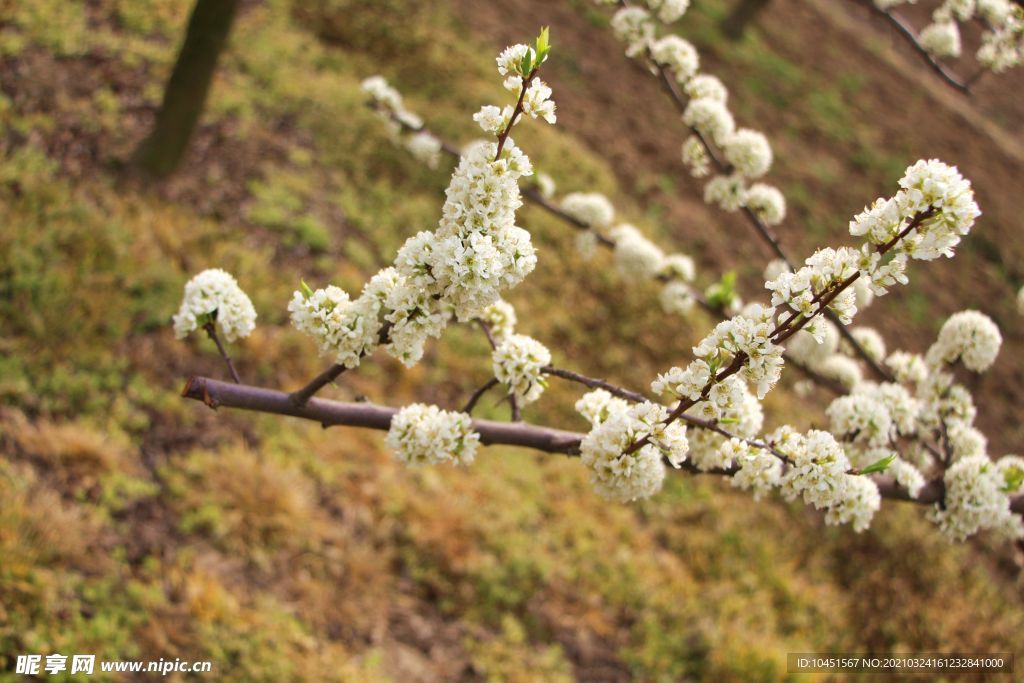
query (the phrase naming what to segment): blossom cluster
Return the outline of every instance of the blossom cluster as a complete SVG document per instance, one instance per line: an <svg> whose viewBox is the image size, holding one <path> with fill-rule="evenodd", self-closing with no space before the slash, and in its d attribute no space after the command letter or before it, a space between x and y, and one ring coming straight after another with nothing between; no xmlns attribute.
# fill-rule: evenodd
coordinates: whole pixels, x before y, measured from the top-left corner
<svg viewBox="0 0 1024 683"><path fill-rule="evenodd" d="M784 220L786 211L785 198L776 187L756 181L769 171L773 161L772 147L762 132L747 128L738 128L727 103L728 91L722 82L713 75L700 73L700 55L691 42L671 33L658 37L658 21L667 23L675 18L667 18L654 7L627 6L619 9L612 19L613 32L626 46L626 56L644 58L656 73L659 69L679 85L688 100L682 120L694 133L682 144L681 159L695 178L708 175L713 159L721 172L710 179L704 189L704 200L727 211L736 211L745 207L768 226L777 225ZM610 4L600 0L597 4Z"/></svg>
<svg viewBox="0 0 1024 683"><path fill-rule="evenodd" d="M964 311L953 315L943 324L936 340L923 356L898 350L884 356L884 345L879 350L884 365L892 373L895 381L879 383L858 379L851 384L851 392L832 401L826 411L831 432L842 441L849 460L856 467L865 467L884 458L892 458L887 470L912 498L917 497L925 484L925 471L936 471L944 476L947 493L943 506L937 507L932 516L946 535L958 540L984 529L992 529L1012 535L1024 533L1010 512L1008 495L1019 487L996 483L1000 464L1017 462L1016 456L1006 456L995 464L989 459L987 439L973 424L977 411L969 390L957 382L950 368L957 363L974 372L984 372L992 366L1003 340L993 320L978 311Z"/></svg>
<svg viewBox="0 0 1024 683"><path fill-rule="evenodd" d="M480 439L479 435L473 431L471 418L467 414L443 410L434 405L412 404L398 411L392 419L386 439L386 445L393 450L396 458L407 465L451 463L459 465L468 465L473 462Z"/></svg>
<svg viewBox="0 0 1024 683"><path fill-rule="evenodd" d="M850 286L859 279L863 279L875 295L884 295L890 285L907 282L906 267L909 258L930 260L943 256L951 257L962 236L968 233L979 213L971 185L956 169L937 160L921 160L908 168L899 183L901 189L891 198L877 200L850 222L850 234L867 238L860 250L848 247L821 249L808 258L797 272L784 271L764 285L772 294L772 306L784 306L805 322L803 328L820 342L825 338L824 322L814 317L827 306L843 324L849 324L858 310L856 290Z"/></svg>
<svg viewBox="0 0 1024 683"><path fill-rule="evenodd" d="M976 53L976 58L981 65L997 73L1024 63L1024 9L1011 0L943 0L932 13L932 21L920 31L917 39L922 48L936 58L956 58L961 56L962 46L960 25L978 19L984 26L981 44ZM875 5L881 9L887 11L899 5L917 0L875 0Z"/></svg>
<svg viewBox="0 0 1024 683"><path fill-rule="evenodd" d="M203 270L187 282L184 288L184 296L178 312L173 318L175 334L179 340L208 323L213 323L222 336L229 342L249 336L254 329L257 315L250 299L240 287L234 277L222 269Z"/></svg>
<svg viewBox="0 0 1024 683"><path fill-rule="evenodd" d="M821 249L806 260L804 266L793 273L783 264L771 264L766 289L773 294L770 308L755 304L719 324L693 351L695 358L686 368L675 367L662 374L650 386L655 393L680 402L702 420L737 427L731 438L705 432L691 436L690 458L699 469L748 468L736 485L763 493L777 474L785 494L827 510L827 520L834 523L851 522L857 529L867 526L880 498L876 486L854 470L881 461L893 466L893 477L915 497L925 483L915 461L888 458L897 440L922 434L941 423L949 427L951 446L962 454L985 451L971 422L976 414L967 392L938 366L960 360L970 369L981 370L992 364L1001 338L991 321L975 311L954 316L941 331L937 342L925 357L913 358L901 352L892 355L895 375L918 382L914 394L898 381L879 384L863 381L858 364L840 341L837 329L820 316L826 305L846 324L857 313L858 295L854 284L861 278L871 286L863 298L882 293L895 281L893 259L932 259L951 252L979 214L969 183L953 168L934 160L919 162L908 168L895 197L875 203L890 207L882 221L869 209L851 222L851 233L868 238L864 248ZM786 429L767 439L783 456L785 467L771 465L766 448L754 440L762 425L757 399L744 400L747 383L760 400L778 379L783 362L781 341L791 336L796 357L816 369L830 369L852 392L835 400L827 411L832 432L813 432L803 436ZM886 361L886 345L880 334L869 328L854 328L852 336L876 362Z"/></svg>
<svg viewBox="0 0 1024 683"><path fill-rule="evenodd" d="M541 396L547 385L542 370L551 363L551 353L543 344L528 336L519 334L510 334L495 349L492 355L494 377L509 389L522 404L534 402Z"/></svg>
<svg viewBox="0 0 1024 683"><path fill-rule="evenodd" d="M696 298L692 283L696 276L696 267L693 258L683 253L665 254L661 248L649 239L633 224L623 223L613 226L615 219L615 209L605 195L594 192L576 192L565 195L560 202L560 209L588 229L580 235L586 238L580 249L584 256L590 256L598 235L613 244L615 268L629 281L657 279L664 284L659 297L664 312L686 316L692 311Z"/></svg>
<svg viewBox="0 0 1024 683"><path fill-rule="evenodd" d="M666 254L631 224L615 224L615 208L606 196L597 192L570 192L556 202L559 209L584 229L578 235L577 250L582 257L589 258L594 254L599 237L614 246L616 267L629 280L656 278L664 284L658 298L665 313L689 316L694 309L698 295L692 284L696 276L695 262L691 257L682 253ZM538 192L546 199L553 199L556 189L554 181L548 174L538 173L534 177ZM761 184L751 187L747 197L770 212L771 197L763 203L757 198L761 190L770 195L782 196L775 188ZM403 141L406 147L412 148L411 137L423 134L433 137L429 132L421 128ZM515 64L504 67L507 73L514 73ZM375 104L376 111L390 111ZM429 165L431 161L418 156ZM394 119L385 114L391 124ZM391 99L400 98L395 92ZM436 148L442 148L439 140Z"/></svg>
<svg viewBox="0 0 1024 683"><path fill-rule="evenodd" d="M513 106L504 125L491 128L498 140L474 143L465 150L449 184L437 230L422 231L409 238L400 249L392 266L379 272L367 283L361 295L353 300L335 285L314 291L305 288L295 293L289 308L294 326L313 337L322 354L333 355L338 364L353 368L380 343L387 342L384 349L407 365L414 365L422 356L426 339L439 336L452 317L462 322L474 318L500 299L501 293L519 284L536 266L536 255L529 233L515 224L516 211L522 204L518 180L533 173L530 161L507 134L512 122ZM554 120L550 91L534 74L542 59L533 47L519 45L506 49L498 59L499 74L506 77L506 87L525 88L523 110L530 117ZM423 127L421 121L403 108L401 97L381 77L371 77L362 86L389 118L411 130ZM534 64L525 78L511 74L513 69L523 69L527 59Z"/></svg>
<svg viewBox="0 0 1024 683"><path fill-rule="evenodd" d="M423 120L404 106L403 97L381 75L367 77L361 84L362 91L369 97L373 107L395 137L400 137L404 130L416 131L404 139L405 146L414 157L434 169L439 165L442 146L440 140L430 132L423 129Z"/></svg>
<svg viewBox="0 0 1024 683"><path fill-rule="evenodd" d="M625 502L649 497L661 489L665 475L664 460L677 467L684 463L689 447L686 427L677 423L666 423L668 412L664 406L649 402L638 403L631 406L601 388L585 395L576 403L576 408L593 426L583 440L580 447L582 464L591 469L591 481L597 493L609 500ZM633 444L645 438L646 444L631 451Z"/></svg>
<svg viewBox="0 0 1024 683"><path fill-rule="evenodd" d="M830 524L850 523L857 532L868 528L874 514L880 507L881 497L876 483L866 476L850 473L851 465L842 447L831 433L812 429L803 435L787 427L782 427L767 438L785 454L789 465L781 479L780 485L783 496L790 500L799 498L818 509L826 509L826 522Z"/></svg>

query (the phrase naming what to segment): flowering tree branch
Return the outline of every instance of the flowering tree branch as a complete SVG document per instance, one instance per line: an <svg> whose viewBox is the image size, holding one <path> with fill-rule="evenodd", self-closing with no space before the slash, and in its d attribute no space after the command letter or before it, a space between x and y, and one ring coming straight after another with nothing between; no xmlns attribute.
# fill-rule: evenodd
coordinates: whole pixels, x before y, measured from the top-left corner
<svg viewBox="0 0 1024 683"><path fill-rule="evenodd" d="M522 197L531 203L541 208L550 215L571 226L594 237L596 243L603 248L614 251L616 243L593 227L546 198L536 186L528 186L522 190ZM422 121L412 121L397 115L394 111L384 108L375 100L371 100L368 105L372 109L389 120L403 130L413 133L428 134L432 140L436 140L441 151L457 160L460 155L459 148L430 131ZM787 354L786 361L815 384L837 395L845 394L847 390L844 386L835 380L815 370L805 363ZM703 293L691 286L690 295L695 303L708 313L720 320L725 318L722 308L711 303ZM666 283L673 280L670 276L663 274L656 274L655 279ZM766 230L770 232L770 228L751 212L754 220ZM781 254L781 247L775 237L769 237L773 242ZM708 150L712 153L718 153L708 144ZM862 348L850 337L854 344L853 348ZM494 349L493 337L489 340Z"/></svg>
<svg viewBox="0 0 1024 683"><path fill-rule="evenodd" d="M744 204L739 208L744 217L755 232L770 248L777 258L784 262L789 269L793 270L794 264L784 249L776 233L749 205ZM647 60L655 69L660 80L680 114L685 114L689 100L680 90L670 69L656 59L649 45L646 49ZM885 381L893 381L892 375L873 358L853 336L844 324L830 311L826 311L826 315L836 327L843 338L876 375ZM719 152L704 133L696 126L689 126L691 132L700 142L710 160L721 174L728 175L734 171L733 166L721 156ZM620 6L627 8L631 6L630 0L619 0Z"/></svg>
<svg viewBox="0 0 1024 683"><path fill-rule="evenodd" d="M222 407L301 418L320 423L323 427L346 426L387 431L398 410L365 402L355 403L312 398L304 405L296 405L287 393L244 384L232 384L205 377L196 376L189 379L182 393L183 397L202 402L213 410ZM479 434L481 442L486 445L502 445L522 447L545 453L575 456L579 455L583 434L525 423L509 423L478 419L473 419L472 429ZM942 500L943 489L941 480L930 482L923 488L917 498L912 498L889 477L876 477L882 497L930 506ZM688 472L717 474L727 476L735 474L735 468L705 471L683 466ZM1012 510L1018 514L1024 514L1024 495L1012 497Z"/></svg>
<svg viewBox="0 0 1024 683"><path fill-rule="evenodd" d="M895 196L875 201L849 223L849 233L866 238L861 248L818 249L798 270L770 268L765 285L772 302L739 307L727 277L707 291L707 306L722 310L733 303L735 315L721 320L695 347L687 368L672 367L650 383L650 392L676 404L647 400L643 394L552 365L547 346L516 331L516 310L500 297L532 272L538 260L528 232L516 225L521 177L532 175L533 165L508 134L520 115L556 122L550 88L534 75L549 51L545 30L535 44L509 46L496 61L506 89L517 94L516 105L484 106L473 118L495 139L467 147L451 177L438 229L409 236L391 265L371 277L355 299L338 286L296 290L288 307L293 325L342 367L356 367L379 346L409 367L422 360L426 339L439 336L451 322L478 321L489 342L494 380L473 392L467 412L491 386L504 385L513 409L513 423L473 420L469 414L417 403L396 409L322 401L311 397L337 371L333 367L314 381L303 403L281 392L193 377L183 393L214 407L222 405L387 430L387 446L406 464L472 463L479 444L499 443L579 455L599 496L623 502L649 497L662 487L666 466L731 475L733 484L759 497L773 490L825 511L826 522L866 529L885 495L941 503L929 514L947 536L961 539L988 528L1015 538L1024 536L1024 522L1014 514L1024 479L1024 459L1011 455L994 462L986 454L984 436L972 426L977 411L967 390L946 367L958 362L976 373L991 367L1002 341L997 325L981 313L967 310L948 319L926 355L884 351L884 340L866 335L876 358L884 358L899 381L878 384L839 374L853 391L834 400L826 411L832 430L799 431L788 425L764 433L761 401L780 379L785 360L783 343L801 331L821 342L829 328L821 319L831 312L844 324L852 321L864 280L871 295L884 295L893 284L905 284L908 261L949 257L980 214L971 185L955 167L925 159L907 168ZM627 6L611 21L615 32L629 41L628 55L647 49L652 59L674 63L690 97L682 118L698 133L713 137L733 175L713 178L704 191L728 211L745 205L770 228L786 213L781 192L762 183L746 186L770 168L771 150L762 133L735 127L721 82L697 73L695 49L674 35L655 41L647 10ZM190 280L174 326L180 337L213 319L228 341L250 334L256 315L247 296L228 273L210 269ZM686 254L666 255L632 226L622 223L610 231L617 268L629 278L669 278L660 298L667 313L689 311L694 264ZM593 428L584 435L520 423L518 407L539 399L551 375L592 388L574 406ZM436 161L442 147L381 77L370 77L362 85L401 127L419 131L406 143L417 157ZM548 212L563 211L593 232L611 226L615 211L605 197L575 193ZM703 157L687 141L683 161L697 174ZM686 2L656 4L661 19L685 12ZM943 437L949 456L932 460L930 439ZM900 460L897 444L912 439L908 460ZM871 476L889 470L894 480ZM929 467L931 483L917 467Z"/></svg>
<svg viewBox="0 0 1024 683"><path fill-rule="evenodd" d="M862 5L868 8L877 16L890 23L901 37L906 41L931 69L946 83L954 89L964 94L970 94L971 83L966 82L939 61L921 44L916 33L905 19L891 9L883 9L877 6L873 0L855 0Z"/></svg>

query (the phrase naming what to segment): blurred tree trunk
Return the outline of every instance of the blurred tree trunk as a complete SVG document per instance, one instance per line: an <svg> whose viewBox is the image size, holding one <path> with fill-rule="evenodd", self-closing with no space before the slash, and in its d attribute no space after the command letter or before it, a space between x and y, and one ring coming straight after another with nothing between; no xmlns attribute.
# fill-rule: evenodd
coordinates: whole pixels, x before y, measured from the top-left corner
<svg viewBox="0 0 1024 683"><path fill-rule="evenodd" d="M747 28L756 18L759 13L769 4L770 0L738 0L730 13L722 22L722 30L727 37L732 40L739 40Z"/></svg>
<svg viewBox="0 0 1024 683"><path fill-rule="evenodd" d="M150 133L137 149L133 158L133 164L151 178L164 178L174 171L183 156L202 111L219 56L223 50L240 0L197 0L187 26L185 38L165 90L163 100Z"/></svg>

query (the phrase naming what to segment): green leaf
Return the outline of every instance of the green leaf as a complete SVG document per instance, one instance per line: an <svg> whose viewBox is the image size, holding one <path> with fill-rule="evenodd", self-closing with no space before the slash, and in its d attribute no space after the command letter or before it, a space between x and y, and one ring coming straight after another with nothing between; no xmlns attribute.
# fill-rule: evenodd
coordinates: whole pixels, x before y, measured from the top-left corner
<svg viewBox="0 0 1024 683"><path fill-rule="evenodd" d="M1008 493L1018 491L1024 483L1024 469L1017 467L1009 467L1003 471L1005 483L1003 491Z"/></svg>
<svg viewBox="0 0 1024 683"><path fill-rule="evenodd" d="M529 49L521 60L520 67L520 72L524 77L528 77L531 72L532 68L534 52L533 49Z"/></svg>
<svg viewBox="0 0 1024 683"><path fill-rule="evenodd" d="M311 298L313 294L313 291L306 282L302 279L300 283L301 290L304 297L307 300Z"/></svg>
<svg viewBox="0 0 1024 683"><path fill-rule="evenodd" d="M891 454L891 455L884 457L869 465L859 470L859 474L864 475L874 473L884 472L888 467L896 458L896 454Z"/></svg>
<svg viewBox="0 0 1024 683"><path fill-rule="evenodd" d="M537 56L536 63L538 66L545 61L547 56L551 49L550 40L550 32L549 27L543 27L536 41L536 50Z"/></svg>
<svg viewBox="0 0 1024 683"><path fill-rule="evenodd" d="M715 283L708 288L707 293L708 303L712 306L718 309L724 309L733 301L735 294L736 273L732 271L725 272L719 282Z"/></svg>

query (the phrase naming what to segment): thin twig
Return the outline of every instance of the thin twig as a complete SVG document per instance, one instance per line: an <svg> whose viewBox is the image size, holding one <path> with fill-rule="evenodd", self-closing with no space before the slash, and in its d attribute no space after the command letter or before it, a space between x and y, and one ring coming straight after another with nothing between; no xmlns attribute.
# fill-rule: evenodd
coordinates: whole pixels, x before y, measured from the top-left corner
<svg viewBox="0 0 1024 683"><path fill-rule="evenodd" d="M497 379L492 377L492 378L475 390L461 412L471 415L474 408L485 393L499 383Z"/></svg>
<svg viewBox="0 0 1024 683"><path fill-rule="evenodd" d="M318 375L306 385L299 390L291 394L291 398L294 403L299 406L303 405L307 402L322 388L332 383L346 371L346 366L339 364L335 364Z"/></svg>
<svg viewBox="0 0 1024 683"><path fill-rule="evenodd" d="M291 400L297 405L302 406L313 397L319 390L332 383L346 371L346 366L335 364L318 375L305 386L291 394ZM389 342L392 323L385 323L380 329L378 336L378 344L385 344ZM360 358L366 357L364 353Z"/></svg>
<svg viewBox="0 0 1024 683"><path fill-rule="evenodd" d="M894 11L879 8L872 0L858 0L860 4L868 8L878 16L887 20L906 41L922 58L929 67L942 78L945 82L956 90L964 94L970 94L971 81L964 82L955 74L928 52L920 42L917 35L906 20Z"/></svg>
<svg viewBox="0 0 1024 683"><path fill-rule="evenodd" d="M203 328L215 344L218 351L225 362L233 380L237 384L241 383L240 377L231 358L230 358L217 333L215 326L213 322L207 322Z"/></svg>
<svg viewBox="0 0 1024 683"><path fill-rule="evenodd" d="M594 389L603 389L615 396L634 402L644 402L648 400L643 394L614 385L604 380L588 377L569 370L552 366L546 366L541 369L542 373L575 382Z"/></svg>
<svg viewBox="0 0 1024 683"><path fill-rule="evenodd" d="M529 75L523 80L519 96L516 105L504 130L499 134L497 148L495 157L495 161L500 159L504 147L514 125L519 116L523 111L524 98L528 88L539 69L539 65L532 69Z"/></svg>
<svg viewBox="0 0 1024 683"><path fill-rule="evenodd" d="M512 422L517 423L522 421L521 411L518 400L514 392L510 392L507 397L510 405Z"/></svg>
<svg viewBox="0 0 1024 683"><path fill-rule="evenodd" d="M482 319L477 318L475 320L484 333L492 350L497 350L498 346L497 342L493 334L490 324ZM507 400L510 406L511 418L513 422L517 422L521 421L521 413L519 404L514 392L507 393Z"/></svg>

